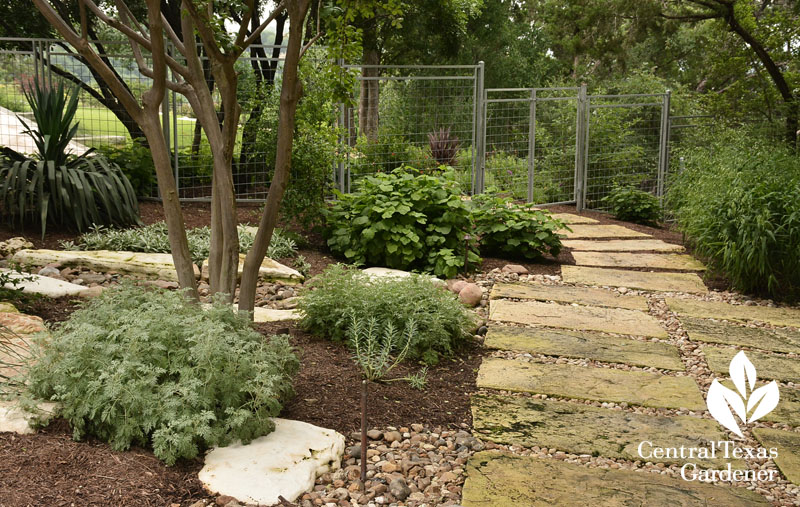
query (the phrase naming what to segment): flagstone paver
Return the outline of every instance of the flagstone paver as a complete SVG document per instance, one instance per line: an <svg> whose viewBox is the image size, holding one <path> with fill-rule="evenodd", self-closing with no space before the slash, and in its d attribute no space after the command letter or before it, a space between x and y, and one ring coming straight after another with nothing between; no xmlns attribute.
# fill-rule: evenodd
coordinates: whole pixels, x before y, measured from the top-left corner
<svg viewBox="0 0 800 507"><path fill-rule="evenodd" d="M778 352L795 353L800 354L800 330L786 329L771 329L755 327L746 327L727 322L682 316L679 320L691 339L698 341L731 345L745 346Z"/></svg>
<svg viewBox="0 0 800 507"><path fill-rule="evenodd" d="M676 346L659 342L645 342L631 339L578 331L523 328L507 326L494 326L488 331L485 341L486 346L494 349L523 351L533 353L557 356L579 358L680 371L685 369Z"/></svg>
<svg viewBox="0 0 800 507"><path fill-rule="evenodd" d="M599 224L574 224L568 226L572 231L563 230L558 232L564 234L567 239L582 239L605 238L647 238L651 237L649 234L641 233L625 227L617 225Z"/></svg>
<svg viewBox="0 0 800 507"><path fill-rule="evenodd" d="M764 322L779 326L785 326L800 327L800 309L794 308L773 307L753 305L734 305L722 302L674 298L665 298L670 310L680 315L695 317L747 321L752 320Z"/></svg>
<svg viewBox="0 0 800 507"><path fill-rule="evenodd" d="M659 291L699 293L704 293L708 291L698 274L691 273L650 272L636 271L579 266L563 265L561 269L563 282L594 285L623 287L655 291Z"/></svg>
<svg viewBox="0 0 800 507"><path fill-rule="evenodd" d="M519 284L496 283L491 292L491 299L509 298L514 299L529 299L543 301L554 301L594 306L622 308L644 311L648 310L647 299L641 296L624 296L608 290L558 285L546 285L534 283Z"/></svg>
<svg viewBox="0 0 800 507"><path fill-rule="evenodd" d="M654 239L628 239L624 240L607 240L603 241L591 240L562 240L562 245L574 251L606 251L629 252L642 252L646 251L665 252L682 252L685 250L683 246Z"/></svg>
<svg viewBox="0 0 800 507"><path fill-rule="evenodd" d="M604 308L589 306L574 306L530 301L518 302L502 300L492 300L490 304L490 320L580 330L596 331L661 338L667 338L667 333L656 318L639 311L613 308Z"/></svg>
<svg viewBox="0 0 800 507"><path fill-rule="evenodd" d="M755 367L759 377L791 382L800 383L800 360L796 357L774 355L755 351L747 351L746 354ZM717 373L728 373L731 360L740 351L737 349L712 346L705 346L701 349L704 353L710 369Z"/></svg>
<svg viewBox="0 0 800 507"><path fill-rule="evenodd" d="M495 358L488 358L483 361L477 376L477 386L483 388L535 393L561 397L633 404L654 407L696 410L704 410L706 406L698 387L692 378L671 376L649 372L578 366L569 364L545 364Z"/></svg>
<svg viewBox="0 0 800 507"><path fill-rule="evenodd" d="M665 417L613 410L570 402L542 400L525 397L473 395L472 400L473 426L482 439L500 443L530 447L541 446L576 454L585 454L636 461L643 458L637 452L642 441L652 442L652 446L643 449L649 462L680 463L693 462L706 468L712 465L725 467L729 461L720 457L703 459L675 456L657 458L647 452L655 447L674 448L709 448L711 442L728 439L716 421L687 416ZM732 465L740 469L744 464L741 460Z"/></svg>
<svg viewBox="0 0 800 507"><path fill-rule="evenodd" d="M787 479L797 485L800 485L800 433L779 430L767 428L755 428L752 433L764 448L777 448L778 453L778 457L774 458L775 463Z"/></svg>
<svg viewBox="0 0 800 507"><path fill-rule="evenodd" d="M550 217L560 220L568 225L573 224L595 224L599 222L598 220L592 218L570 213L553 213Z"/></svg>
<svg viewBox="0 0 800 507"><path fill-rule="evenodd" d="M547 507L567 505L585 505L611 507L636 506L684 506L727 507L768 505L765 499L756 493L743 488L689 481L657 474L598 468L588 468L574 464L497 452L484 451L476 454L468 461L467 472L468 477L463 489L462 506L467 507Z"/></svg>
<svg viewBox="0 0 800 507"><path fill-rule="evenodd" d="M572 255L577 265L622 268L647 268L692 271L702 271L706 269L704 265L689 255L670 253L643 253L574 251Z"/></svg>

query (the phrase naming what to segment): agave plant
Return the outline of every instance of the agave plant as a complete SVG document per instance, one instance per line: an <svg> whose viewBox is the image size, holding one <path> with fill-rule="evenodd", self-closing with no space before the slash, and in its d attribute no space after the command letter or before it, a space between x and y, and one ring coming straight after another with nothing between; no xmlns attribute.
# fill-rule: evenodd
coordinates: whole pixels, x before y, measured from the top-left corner
<svg viewBox="0 0 800 507"><path fill-rule="evenodd" d="M0 158L0 202L4 213L10 216L12 223L23 225L27 216L40 223L43 238L49 221L84 231L94 224L126 226L140 223L137 200L132 186L119 167L90 149L79 155L68 154L67 149L78 128L78 122L73 123L78 104L78 88L67 89L63 82L49 88L37 80L25 93L36 122L35 128L19 118L26 128L24 132L33 138L38 150L37 157L14 156L15 162Z"/></svg>
<svg viewBox="0 0 800 507"><path fill-rule="evenodd" d="M439 165L452 166L460 144L459 139L455 136L451 136L450 126L435 132L428 133L428 137L431 155L435 159Z"/></svg>

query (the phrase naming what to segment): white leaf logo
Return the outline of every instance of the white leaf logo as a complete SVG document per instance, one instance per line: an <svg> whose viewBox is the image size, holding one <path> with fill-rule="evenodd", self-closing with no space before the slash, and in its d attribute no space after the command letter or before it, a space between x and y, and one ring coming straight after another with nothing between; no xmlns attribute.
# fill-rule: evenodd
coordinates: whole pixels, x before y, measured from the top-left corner
<svg viewBox="0 0 800 507"><path fill-rule="evenodd" d="M710 413L720 424L740 437L744 437L736 417L744 424L751 423L761 418L770 412L777 406L779 399L779 388L775 381L754 390L756 379L756 369L742 350L732 360L729 368L730 376L738 392L723 386L718 380L714 379L709 389L707 397L707 405Z"/></svg>

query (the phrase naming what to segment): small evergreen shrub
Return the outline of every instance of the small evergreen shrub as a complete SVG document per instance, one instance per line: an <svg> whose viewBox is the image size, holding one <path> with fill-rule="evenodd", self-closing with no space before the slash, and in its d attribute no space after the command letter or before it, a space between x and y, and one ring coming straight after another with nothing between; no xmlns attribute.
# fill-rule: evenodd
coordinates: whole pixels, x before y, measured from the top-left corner
<svg viewBox="0 0 800 507"><path fill-rule="evenodd" d="M645 225L654 225L661 219L661 207L658 198L649 193L630 186L615 186L608 195L600 199L610 210L614 217L620 220Z"/></svg>
<svg viewBox="0 0 800 507"><path fill-rule="evenodd" d="M562 247L559 231L566 229L564 223L551 217L549 212L513 203L510 199L499 197L490 193L473 196L473 216L475 224L475 230L480 242L481 255L504 255L529 259L537 259L548 253L554 257L558 255Z"/></svg>
<svg viewBox="0 0 800 507"><path fill-rule="evenodd" d="M430 364L436 363L441 355L450 355L464 339L472 327L474 317L452 294L437 285L428 277L416 274L405 278L372 278L357 269L341 265L334 265L310 282L310 290L306 291L297 308L305 313L300 325L316 334L338 341L347 342L351 335L352 315L373 317L384 326L390 323L396 331L402 333L413 322L416 327L408 347L407 356L412 359L421 359Z"/></svg>
<svg viewBox="0 0 800 507"><path fill-rule="evenodd" d="M71 315L70 319L53 331L52 338L39 338L28 371L29 394L35 398L56 401L62 405L61 415L70 422L76 440L91 434L110 443L115 450L124 450L133 445L151 445L156 456L170 465L183 458L194 459L205 447L226 445L235 440L249 441L272 431L275 424L269 419L279 414L283 402L292 395L291 378L300 365L285 336L264 337L253 329L247 318L235 314L230 306L219 299L208 311L187 301L180 292L141 289L127 285L108 290Z"/></svg>
<svg viewBox="0 0 800 507"><path fill-rule="evenodd" d="M339 194L328 213L327 243L333 253L342 256L351 263L377 265L406 270L420 270L451 278L464 268L465 255L469 255L469 263L474 266L480 260L472 248L467 254L466 235L471 232L470 206L463 201L457 184L447 176L420 174L411 168L402 168L389 173L376 174L359 180L352 194Z"/></svg>

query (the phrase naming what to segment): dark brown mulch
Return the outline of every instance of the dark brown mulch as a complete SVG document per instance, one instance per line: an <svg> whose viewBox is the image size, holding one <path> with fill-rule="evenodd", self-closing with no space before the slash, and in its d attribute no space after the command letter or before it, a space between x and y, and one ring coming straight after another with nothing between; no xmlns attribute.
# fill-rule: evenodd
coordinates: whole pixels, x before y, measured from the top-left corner
<svg viewBox="0 0 800 507"><path fill-rule="evenodd" d="M208 497L196 475L202 465L199 460L181 463L173 467L167 467L148 451L136 448L124 452L112 451L108 444L91 439L83 442L73 442L67 423L60 419L35 435L18 435L11 433L0 433L0 506L65 506L69 505L96 506L122 505L129 506L168 506L174 503L188 505L193 501Z"/></svg>
<svg viewBox="0 0 800 507"><path fill-rule="evenodd" d="M71 313L77 309L81 303L87 300L77 297L48 298L48 297L33 295L22 295L10 301L20 312L40 317L47 323L52 324L58 323L67 320Z"/></svg>
<svg viewBox="0 0 800 507"><path fill-rule="evenodd" d="M342 344L320 339L285 323L259 324L260 330L266 334L289 332L293 344L301 358L301 369L294 379L295 397L284 407L281 417L300 420L324 427L334 429L346 435L360 428L360 392L361 375L352 358L351 352ZM431 426L456 427L463 423L472 424L468 395L476 390L475 379L483 352L477 345L466 345L453 359L444 359L437 365L429 368L425 390L412 389L407 382L368 383L368 427L404 426L419 423ZM419 370L420 365L404 365L391 372L390 377L401 377Z"/></svg>

